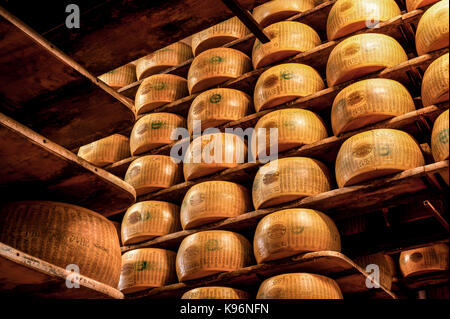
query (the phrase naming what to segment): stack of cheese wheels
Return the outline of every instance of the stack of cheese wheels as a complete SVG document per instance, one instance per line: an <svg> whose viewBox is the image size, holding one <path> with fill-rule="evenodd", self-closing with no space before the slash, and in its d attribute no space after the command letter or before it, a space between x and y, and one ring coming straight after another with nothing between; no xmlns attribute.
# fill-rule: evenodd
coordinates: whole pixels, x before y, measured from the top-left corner
<svg viewBox="0 0 450 319"><path fill-rule="evenodd" d="M141 58L136 61L136 70L137 78L141 80L151 75L156 74L170 67L176 66L183 63L189 59L193 58L192 52L192 48L188 45L182 42L178 42L156 51L146 56Z"/></svg>
<svg viewBox="0 0 450 319"><path fill-rule="evenodd" d="M412 11L423 7L434 3L440 1L438 0L406 0L406 3L407 11Z"/></svg>
<svg viewBox="0 0 450 319"><path fill-rule="evenodd" d="M180 214L181 224L184 229L191 229L212 222L246 213L252 209L250 195L246 188L238 184L226 181L209 181L197 184L190 188L186 194L182 203Z"/></svg>
<svg viewBox="0 0 450 319"><path fill-rule="evenodd" d="M327 36L330 41L344 36L359 30L370 27L380 22L388 20L401 14L401 11L395 0L338 0L333 6L328 16L327 23Z"/></svg>
<svg viewBox="0 0 450 319"><path fill-rule="evenodd" d="M336 179L339 187L349 186L379 177L424 165L425 163L420 147L414 138L407 133L398 130L390 129L375 129L355 135L346 140L341 147L338 153L335 167Z"/></svg>
<svg viewBox="0 0 450 319"><path fill-rule="evenodd" d="M189 180L221 171L227 168L235 167L241 163L244 163L247 152L247 147L243 139L239 136L229 133L213 133L209 134L205 134L194 139L187 149L183 164L183 171L185 179Z"/></svg>
<svg viewBox="0 0 450 319"><path fill-rule="evenodd" d="M350 37L337 44L330 54L328 60L326 68L326 75L328 86L333 86L351 80L353 80L368 74L385 68L394 66L408 60L408 58L402 46L393 38L382 34L369 33L356 35Z"/></svg>
<svg viewBox="0 0 450 319"><path fill-rule="evenodd" d="M252 145L252 151L254 158L260 158L270 153L269 150L273 142L278 143L278 152L280 152L306 144L310 144L322 140L328 136L327 130L321 118L317 115L309 110L297 109L282 109L270 113L262 117L257 123L255 127L255 132L256 136L255 145ZM277 129L278 140L272 141L270 139L271 129Z"/></svg>
<svg viewBox="0 0 450 319"><path fill-rule="evenodd" d="M195 56L206 50L223 46L225 44L243 37L250 33L250 32L244 24L236 17L231 18L202 31L197 33L192 36L192 49Z"/></svg>
<svg viewBox="0 0 450 319"><path fill-rule="evenodd" d="M252 100L248 95L238 90L225 88L216 88L203 92L197 96L192 103L188 113L187 124L189 132L192 136L195 127L197 132L208 128L217 126L231 121L235 121L240 119L252 112ZM194 123L198 124L195 126Z"/></svg>
<svg viewBox="0 0 450 319"><path fill-rule="evenodd" d="M358 257L354 259L355 263L362 268L362 270L368 273L372 273L376 268L372 268L374 265L378 267L379 273L379 281L377 283L389 290L391 289L393 280L393 272L392 265L389 260L390 257L385 255L381 253L374 254Z"/></svg>
<svg viewBox="0 0 450 319"><path fill-rule="evenodd" d="M314 0L272 0L254 8L252 14L254 19L258 22L261 27L265 27L277 22L284 20L294 15L314 8L315 2Z"/></svg>
<svg viewBox="0 0 450 319"><path fill-rule="evenodd" d="M192 289L183 294L182 299L249 299L249 295L248 293L238 289L227 287L209 286L211 287L203 287Z"/></svg>
<svg viewBox="0 0 450 319"><path fill-rule="evenodd" d="M137 114L143 114L163 105L174 101L188 95L187 82L184 78L171 74L157 74L147 78L142 82L137 91L135 99L135 105Z"/></svg>
<svg viewBox="0 0 450 319"><path fill-rule="evenodd" d="M200 232L187 236L180 245L176 259L176 270L179 281L183 281L200 278L219 273L236 270L251 265L254 259L252 255L251 246L248 240L241 235L233 232L227 231L212 230Z"/></svg>
<svg viewBox="0 0 450 319"><path fill-rule="evenodd" d="M311 67L303 64L293 63L288 63L272 67L261 74L256 83L254 93L254 98L255 110L258 112L265 109L271 108L289 101L315 93L325 88L325 85L319 73Z"/></svg>
<svg viewBox="0 0 450 319"><path fill-rule="evenodd" d="M336 281L330 278L321 275L306 273L290 273L272 277L264 281L259 288L256 299L343 299L341 291Z"/></svg>
<svg viewBox="0 0 450 319"><path fill-rule="evenodd" d="M176 128L183 128L186 126L184 118L179 115L168 113L150 113L139 119L135 124L132 130L130 138L130 149L132 155L141 154L157 147L175 142L176 135L174 134L172 139L172 134Z"/></svg>
<svg viewBox="0 0 450 319"><path fill-rule="evenodd" d="M334 100L331 115L331 120L333 132L336 136L342 133L360 128L390 118L416 110L414 102L409 92L403 85L396 81L388 79L377 79L379 78L360 81L352 84L340 91Z"/></svg>
<svg viewBox="0 0 450 319"><path fill-rule="evenodd" d="M87 209L73 205L58 202L36 201L24 201L5 204L0 208L0 242L13 247L25 253L65 269L69 265L74 264L79 266L80 274L116 288L119 281L120 271L120 245L116 229L111 222L99 214Z"/></svg>
<svg viewBox="0 0 450 319"><path fill-rule="evenodd" d="M433 158L437 162L449 159L449 110L445 110L436 120L433 127L431 139L431 147ZM449 170L447 169L440 173L440 174L446 183L449 184Z"/></svg>
<svg viewBox="0 0 450 319"><path fill-rule="evenodd" d="M326 215L318 211L310 209L286 209L267 215L259 222L255 232L254 243L254 253L257 263L284 258L305 252L320 251L341 251L341 246L339 232L333 221Z"/></svg>
<svg viewBox="0 0 450 319"><path fill-rule="evenodd" d="M171 203L160 201L142 201L144 202L139 202L129 207L124 216L121 227L121 233L122 243L125 245L133 244L154 238L160 236L176 232L181 229L179 214L180 210L180 207Z"/></svg>
<svg viewBox="0 0 450 319"><path fill-rule="evenodd" d="M255 209L264 208L301 198L322 193L331 190L331 182L328 170L325 165L318 161L304 157L291 157L276 160L268 163L261 167L258 171L253 182L252 195L253 202Z"/></svg>
<svg viewBox="0 0 450 319"><path fill-rule="evenodd" d="M449 0L442 0L430 7L423 15L418 24L416 34L416 45L417 53L421 55L449 46Z"/></svg>
<svg viewBox="0 0 450 319"><path fill-rule="evenodd" d="M126 158L130 156L129 139L121 134L115 134L83 146L79 148L78 156L93 164L94 165L102 167L113 163Z"/></svg>
<svg viewBox="0 0 450 319"><path fill-rule="evenodd" d="M302 52L312 49L320 44L321 42L320 38L316 31L307 25L299 22L291 21L283 21L272 24L264 29L270 39L270 42L264 44L259 41L261 40L256 39L253 47L252 56L252 62L255 69L277 62Z"/></svg>
<svg viewBox="0 0 450 319"><path fill-rule="evenodd" d="M401 252L399 261L400 269L404 277L407 277L435 271L444 271L449 269L449 247L445 244L436 244L433 245Z"/></svg>
<svg viewBox="0 0 450 319"><path fill-rule="evenodd" d="M149 248L142 248L129 251L122 255L122 268L120 276L120 280L118 288L125 294L128 294L150 288L164 286L176 282L175 262L176 258L176 253L165 249Z"/></svg>
<svg viewBox="0 0 450 319"><path fill-rule="evenodd" d="M228 80L234 79L251 70L251 61L249 57L240 51L229 48L214 48L203 52L195 57L188 72L188 88L190 93L196 93L215 86Z"/></svg>
<svg viewBox="0 0 450 319"><path fill-rule="evenodd" d="M136 66L132 63L128 64L118 68L99 76L98 78L105 83L111 87L115 89L119 89L132 83L136 81Z"/></svg>
<svg viewBox="0 0 450 319"><path fill-rule="evenodd" d="M439 103L449 100L449 53L447 53L433 61L426 70L423 78L421 90L422 103L425 106L433 105Z"/></svg>
<svg viewBox="0 0 450 319"><path fill-rule="evenodd" d="M133 161L128 168L124 180L134 187L138 196L160 189L169 187L182 181L182 173L180 165L176 163L174 159L169 156L161 155L148 155L139 158Z"/></svg>

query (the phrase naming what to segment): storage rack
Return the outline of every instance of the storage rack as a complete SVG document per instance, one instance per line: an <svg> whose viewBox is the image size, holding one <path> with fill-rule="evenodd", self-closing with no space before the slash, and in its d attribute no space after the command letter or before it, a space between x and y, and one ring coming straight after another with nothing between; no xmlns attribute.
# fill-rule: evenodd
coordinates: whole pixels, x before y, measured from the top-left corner
<svg viewBox="0 0 450 319"><path fill-rule="evenodd" d="M246 163L219 173L179 184L169 188L136 197L133 188L111 174L122 178L129 165L138 155L98 169L65 149L75 150L82 145L117 132L128 135L136 118L133 99L142 80L114 91L94 76L125 64L138 57L190 35L231 16L229 11L203 7L198 0L175 1L172 8L177 14L168 14L168 7L144 8L140 1L133 1L132 9L127 10L104 28L99 27L100 18L93 19L87 30L75 35L78 41L68 42L68 31L61 27L47 33L44 38L0 6L0 27L8 31L8 39L0 41L0 48L14 53L1 57L2 83L9 84L0 86L0 110L5 113L1 119L2 157L14 159L0 166L8 179L0 184L2 188L34 190L40 185L35 198L63 200L95 210L120 222L126 208L136 201L158 199L180 204L190 186L208 180L227 180L249 185L261 163ZM417 110L379 123L282 153L279 157L304 156L319 159L329 166L333 165L339 147L350 136L375 128L394 128L406 131L418 139L426 159L426 165L359 185L334 190L268 209L261 209L195 229L177 232L138 244L122 247L123 252L142 247L158 247L176 250L182 239L195 232L212 229L221 229L249 233L261 218L270 213L284 208L305 207L324 211L343 229L353 221L368 219L380 221L377 228L360 232L348 231L352 234L343 236L344 255L332 252L309 253L284 259L275 263L266 263L185 283L180 283L131 294L128 298L179 297L187 289L209 284L244 285L260 283L264 278L287 271L304 271L324 274L337 280L346 298L378 298L415 297L416 291L439 285L448 285L448 273L436 273L395 281L391 292L385 288L369 289L365 288L366 273L349 258L380 251L395 256L401 250L431 243L448 242L448 206L443 194L448 188L439 174L449 168L448 160L436 163L431 158L429 145L432 123L448 106L448 102L423 108L420 98L420 87L424 71L433 60L449 51L447 47L421 56L416 56L414 32L425 8L406 13L353 34L373 32L391 36L400 42L408 54L409 60L399 65L321 91L285 104L276 108L307 108L327 119L334 98L341 89L361 79L379 77L397 80L406 86L414 98ZM24 277L29 279L27 293L37 293L38 282L48 282L49 292L43 291L43 296L123 298L122 293L89 279L82 281L84 290L71 293L61 283L65 273L42 261L2 244L0 251L2 267L12 263L24 265L17 275L1 279L0 289L13 286ZM311 65L323 76L328 55L342 39L327 41L313 49L277 63L293 62ZM288 19L310 25L323 37L327 15L335 1L320 1L316 7ZM218 86L238 89L251 94L258 77L268 66L250 72ZM168 112L185 115L197 93L157 108L151 112ZM266 110L220 126L219 129L254 126L258 119L273 110ZM255 35L251 35L224 45L250 54ZM191 60L162 72L186 77ZM362 239L358 245L370 247L367 251L359 251L350 244L354 237ZM172 144L152 150L146 154L168 154ZM246 9L266 1L239 0ZM106 38L104 48L93 46L93 39ZM13 67L31 64L30 68L19 72ZM91 183L95 190L83 193L87 183ZM166 19L144 19L152 14L156 17L163 15ZM48 173L36 174L42 167L49 167ZM33 149L32 156L19 150ZM34 163L27 168L23 163L30 160ZM186 27L174 27L181 20ZM398 0L400 7L405 8L404 0ZM27 55L19 54L24 48L28 48ZM155 31L164 30L162 38ZM50 166L60 162L60 169ZM202 19L189 19L194 14ZM120 40L126 37L126 46ZM127 37L131 32L137 37Z"/></svg>

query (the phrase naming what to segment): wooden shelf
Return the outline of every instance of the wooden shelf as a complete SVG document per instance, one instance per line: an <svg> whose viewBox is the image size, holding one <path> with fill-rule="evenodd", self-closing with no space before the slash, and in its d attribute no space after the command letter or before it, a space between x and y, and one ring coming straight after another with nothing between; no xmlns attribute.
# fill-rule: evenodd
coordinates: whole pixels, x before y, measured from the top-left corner
<svg viewBox="0 0 450 319"><path fill-rule="evenodd" d="M1 55L0 60L0 111L68 149L72 149L128 128L133 125L136 119L133 101L124 97L89 73L88 71L33 30L0 6L0 27L3 36L0 46Z"/></svg>
<svg viewBox="0 0 450 319"><path fill-rule="evenodd" d="M400 287L404 287L410 290L420 290L430 286L438 285L446 283L449 283L449 270L445 271L435 271L421 274L404 278L400 278L396 284L396 286Z"/></svg>
<svg viewBox="0 0 450 319"><path fill-rule="evenodd" d="M2 198L10 200L52 200L61 201L81 206L90 209L106 216L122 211L135 202L136 196L134 188L117 177L101 169L95 167L66 149L60 146L19 123L0 113L0 169L2 176L0 183L0 192L2 192Z"/></svg>
<svg viewBox="0 0 450 319"><path fill-rule="evenodd" d="M396 299L394 294L382 286L378 289L371 289L367 288L365 283L368 276L366 272L347 257L340 253L332 251L324 251L303 254L283 259L246 267L235 271L227 272L212 276L196 280L159 287L127 295L127 298L180 298L185 291L198 287L210 285L222 285L245 289L252 285L259 285L264 279L284 273L301 272L315 273L327 276L336 280L345 298L351 295L364 293L369 295L374 298Z"/></svg>
<svg viewBox="0 0 450 319"><path fill-rule="evenodd" d="M30 295L37 297L53 298L72 299L91 299L106 298L123 299L123 295L119 290L82 275L78 275L79 288L67 288L66 283L66 277L73 273L45 261L24 253L0 242L0 282L0 294L25 296Z"/></svg>

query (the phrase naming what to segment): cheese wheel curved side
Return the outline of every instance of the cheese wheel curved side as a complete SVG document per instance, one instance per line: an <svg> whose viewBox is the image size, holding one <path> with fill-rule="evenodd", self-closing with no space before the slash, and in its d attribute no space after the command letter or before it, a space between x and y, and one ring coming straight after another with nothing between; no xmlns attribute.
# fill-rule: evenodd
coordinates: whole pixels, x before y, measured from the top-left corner
<svg viewBox="0 0 450 319"><path fill-rule="evenodd" d="M238 289L228 287L211 286L207 287L194 288L184 293L181 299L249 299L250 295L246 292Z"/></svg>
<svg viewBox="0 0 450 319"><path fill-rule="evenodd" d="M129 157L130 155L129 142L129 138L119 134L115 134L99 140L86 145L80 147L78 151L77 155L82 158L94 165L101 167L108 165Z"/></svg>
<svg viewBox="0 0 450 319"><path fill-rule="evenodd" d="M428 246L401 252L399 262L401 272L404 277L408 277L436 271L444 271L449 269L449 247L445 244L436 244Z"/></svg>
<svg viewBox="0 0 450 319"><path fill-rule="evenodd" d="M272 1L268 1L261 5L254 8L252 14L253 18L258 22L261 27L266 27L272 24L286 19L294 15L311 9L315 7L315 0L274 0Z"/></svg>
<svg viewBox="0 0 450 319"><path fill-rule="evenodd" d="M443 102L449 100L449 53L446 53L432 62L426 70L423 77L421 90L421 94L423 106L427 106L432 105Z"/></svg>
<svg viewBox="0 0 450 319"><path fill-rule="evenodd" d="M136 80L136 66L131 63L128 64L123 66L115 69L99 76L98 75L98 79L99 79L114 89L119 89L130 84L134 83Z"/></svg>

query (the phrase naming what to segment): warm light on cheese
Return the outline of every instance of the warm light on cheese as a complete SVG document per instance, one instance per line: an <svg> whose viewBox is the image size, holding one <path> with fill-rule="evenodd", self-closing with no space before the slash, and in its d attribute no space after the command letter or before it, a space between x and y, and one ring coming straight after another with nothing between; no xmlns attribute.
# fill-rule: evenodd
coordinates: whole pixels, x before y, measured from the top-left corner
<svg viewBox="0 0 450 319"><path fill-rule="evenodd" d="M435 121L432 132L431 141L431 148L433 156L436 162L445 160L449 159L449 110L444 111Z"/></svg>
<svg viewBox="0 0 450 319"><path fill-rule="evenodd" d="M222 88L214 88L206 91L200 94L195 98L190 107L187 119L187 124L189 132L191 136L194 128L194 121L201 121L201 131L210 127L215 127L228 122L239 120L251 113L253 108L251 98L243 92L234 89Z"/></svg>
<svg viewBox="0 0 450 319"><path fill-rule="evenodd" d="M192 50L196 56L202 52L209 49L214 48L220 47L232 41L242 38L250 33L250 32L244 24L236 17L231 18L202 31L197 33L192 36Z"/></svg>
<svg viewBox="0 0 450 319"><path fill-rule="evenodd" d="M327 36L330 41L344 36L359 30L372 27L378 23L388 20L391 18L401 15L401 11L397 4L394 0L338 0L333 6L328 16L327 23Z"/></svg>
<svg viewBox="0 0 450 319"><path fill-rule="evenodd" d="M412 11L423 7L434 3L440 1L438 0L406 0L406 2L407 12Z"/></svg>
<svg viewBox="0 0 450 319"><path fill-rule="evenodd" d="M160 201L142 201L144 202L139 202L129 207L124 216L121 226L121 233L122 243L125 245L133 244L151 239L155 237L161 236L179 231L181 229L179 213L180 213L180 207L171 203Z"/></svg>
<svg viewBox="0 0 450 319"><path fill-rule="evenodd" d="M331 185L328 170L325 165L316 160L304 157L290 157L272 161L259 168L254 180L252 190L252 198L255 209L265 208L301 198L322 193L331 190Z"/></svg>
<svg viewBox="0 0 450 319"><path fill-rule="evenodd" d="M119 281L121 260L120 245L117 232L114 225L104 217L99 214L84 208L66 203L42 201L25 201L3 204L0 210L0 242L13 247L25 253L65 269L69 265L74 264L78 266L81 275L88 277L116 288Z"/></svg>
<svg viewBox="0 0 450 319"><path fill-rule="evenodd" d="M314 8L315 2L314 0L271 0L273 1L268 1L261 5L254 8L252 13L253 17L259 24L263 28L268 26L272 24L286 19L294 15Z"/></svg>
<svg viewBox="0 0 450 319"><path fill-rule="evenodd" d="M255 41L252 53L252 62L255 69L260 68L287 58L308 50L312 49L321 44L320 38L316 31L307 25L299 22L291 21L281 21L264 28L264 30L270 39L270 42L262 44L257 38Z"/></svg>
<svg viewBox="0 0 450 319"><path fill-rule="evenodd" d="M256 83L254 93L254 102L256 112L266 109L274 107L301 97L304 97L324 89L325 85L319 73L311 67L303 64L295 63L287 63L272 67L261 74Z"/></svg>
<svg viewBox="0 0 450 319"><path fill-rule="evenodd" d="M327 82L329 87L351 80L353 80L388 67L394 66L408 60L408 58L403 48L396 40L389 36L381 34L371 33L366 34L361 34L350 37L337 44L330 54L326 68L326 74Z"/></svg>
<svg viewBox="0 0 450 319"><path fill-rule="evenodd" d="M400 269L404 277L408 277L430 272L449 270L449 247L445 244L436 244L433 245L401 252L399 261Z"/></svg>
<svg viewBox="0 0 450 319"><path fill-rule="evenodd" d="M156 74L165 70L183 63L189 59L193 58L192 49L190 46L182 42L177 42L154 52L136 61L136 72L138 80L141 80L151 75Z"/></svg>
<svg viewBox="0 0 450 319"><path fill-rule="evenodd" d="M180 165L175 163L173 159L169 156L159 155L148 155L139 158L133 161L128 168L124 180L134 187L138 196L160 189L169 187L182 181L182 171Z"/></svg>
<svg viewBox="0 0 450 319"><path fill-rule="evenodd" d="M449 0L441 0L425 11L418 24L416 32L416 47L418 55L421 55L449 46Z"/></svg>
<svg viewBox="0 0 450 319"><path fill-rule="evenodd" d="M228 80L234 79L251 70L251 61L249 57L243 53L237 50L229 48L214 48L203 52L195 57L188 72L188 88L190 93L196 93L213 87Z"/></svg>
<svg viewBox="0 0 450 319"><path fill-rule="evenodd" d="M264 281L259 288L256 299L343 299L341 291L337 283L332 279L321 275L306 273L290 273L272 277Z"/></svg>
<svg viewBox="0 0 450 319"><path fill-rule="evenodd" d="M253 257L249 241L241 235L233 232L227 231L212 230L200 232L187 236L180 245L176 258L176 270L179 281L183 281L205 277L218 273L236 270L253 264Z"/></svg>
<svg viewBox="0 0 450 319"><path fill-rule="evenodd" d="M132 83L136 81L136 66L131 63L113 70L99 76L98 78L105 83L111 87L115 89L119 89Z"/></svg>
<svg viewBox="0 0 450 319"><path fill-rule="evenodd" d="M227 287L210 286L212 287L203 287L192 289L183 294L182 299L249 299L250 297L248 293L238 289Z"/></svg>
<svg viewBox="0 0 450 319"><path fill-rule="evenodd" d="M209 181L193 185L186 194L182 203L180 213L181 224L184 229L190 229L227 218L237 216L252 210L250 195L246 188L238 184L226 181Z"/></svg>
<svg viewBox="0 0 450 319"><path fill-rule="evenodd" d="M355 263L362 268L362 270L370 274L373 274L373 266L369 269L366 270L367 267L371 265L376 265L379 270L379 282L377 283L390 290L392 286L393 276L394 275L392 265L389 260L390 257L381 253L374 254L358 257L354 259Z"/></svg>
<svg viewBox="0 0 450 319"><path fill-rule="evenodd" d="M122 267L118 289L123 293L127 294L155 287L159 287L177 282L176 281L175 263L176 257L176 253L165 249L149 248L142 248L126 252L122 256Z"/></svg>
<svg viewBox="0 0 450 319"><path fill-rule="evenodd" d="M129 139L121 134L116 134L109 136L81 147L80 147L77 155L82 158L94 165L101 167L108 165L129 157L130 156Z"/></svg>
<svg viewBox="0 0 450 319"><path fill-rule="evenodd" d="M321 251L341 251L341 246L339 232L333 221L326 215L318 211L309 209L287 209L272 213L264 217L258 224L256 230L253 244L255 258L258 263L284 258L306 252Z"/></svg>
<svg viewBox="0 0 450 319"><path fill-rule="evenodd" d="M135 124L132 130L130 138L130 146L131 154L134 155L141 154L160 146L170 144L175 142L175 139L171 139L173 130L177 128L182 128L186 126L184 118L179 115L168 113L150 113L139 119Z"/></svg>
<svg viewBox="0 0 450 319"><path fill-rule="evenodd" d="M388 79L377 79L371 79L363 80L352 84L340 91L334 100L332 108L331 117L332 128L335 135L350 131L397 116L410 112L415 110L414 102L408 90L400 83L396 81Z"/></svg>
<svg viewBox="0 0 450 319"><path fill-rule="evenodd" d="M187 82L184 78L171 74L156 74L158 75L153 75L145 79L138 88L135 99L135 105L137 114L141 114L146 113L158 107L182 98L188 95Z"/></svg>
<svg viewBox="0 0 450 319"><path fill-rule="evenodd" d="M424 106L432 105L443 102L449 100L449 53L446 53L432 62L426 70L423 77L421 91L422 102Z"/></svg>
<svg viewBox="0 0 450 319"><path fill-rule="evenodd" d="M407 133L398 130L390 129L376 129L355 135L346 140L341 147L338 153L335 167L336 179L339 187L349 186L380 177L425 165L424 157L418 144L414 138Z"/></svg>

